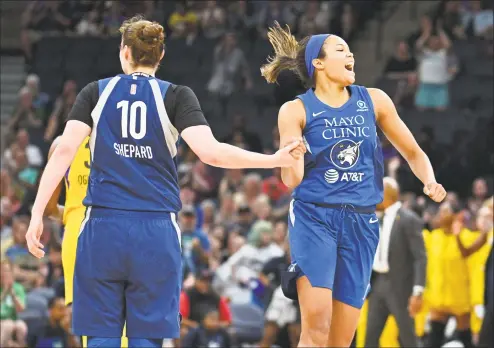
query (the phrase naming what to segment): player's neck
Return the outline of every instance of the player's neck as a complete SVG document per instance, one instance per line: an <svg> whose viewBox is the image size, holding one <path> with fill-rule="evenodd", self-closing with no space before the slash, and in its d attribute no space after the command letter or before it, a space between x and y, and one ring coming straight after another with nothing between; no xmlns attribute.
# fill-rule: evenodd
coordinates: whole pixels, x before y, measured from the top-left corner
<svg viewBox="0 0 494 348"><path fill-rule="evenodd" d="M332 107L338 107L346 103L350 96L348 90L344 86L338 85L328 81L329 82L316 83L315 94L318 98L320 100L326 104Z"/></svg>
<svg viewBox="0 0 494 348"><path fill-rule="evenodd" d="M155 76L155 69L150 67L147 67L139 66L129 70L127 74L130 75L134 74L135 73L143 73L148 75Z"/></svg>

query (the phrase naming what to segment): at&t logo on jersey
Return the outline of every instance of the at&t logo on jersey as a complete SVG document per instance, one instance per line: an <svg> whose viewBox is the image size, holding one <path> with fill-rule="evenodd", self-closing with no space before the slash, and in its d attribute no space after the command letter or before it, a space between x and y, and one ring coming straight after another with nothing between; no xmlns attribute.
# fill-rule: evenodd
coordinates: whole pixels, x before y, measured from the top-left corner
<svg viewBox="0 0 494 348"><path fill-rule="evenodd" d="M325 172L324 178L327 183L332 184L333 184L339 181L344 182L361 182L363 178L364 174L365 173L351 172L345 172L341 174L341 178L338 171L334 169L330 169Z"/></svg>

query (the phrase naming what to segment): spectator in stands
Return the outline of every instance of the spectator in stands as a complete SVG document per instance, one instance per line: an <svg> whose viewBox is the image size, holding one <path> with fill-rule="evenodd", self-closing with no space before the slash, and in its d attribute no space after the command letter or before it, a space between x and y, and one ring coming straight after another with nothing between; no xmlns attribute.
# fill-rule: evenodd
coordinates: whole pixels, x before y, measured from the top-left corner
<svg viewBox="0 0 494 348"><path fill-rule="evenodd" d="M222 7L217 4L217 1L210 1L212 0L206 2L206 6L199 14L199 19L203 34L207 39L217 39L225 33L226 27L226 20L227 20L225 11Z"/></svg>
<svg viewBox="0 0 494 348"><path fill-rule="evenodd" d="M231 193L235 193L241 189L244 172L242 169L226 169L223 177L220 182L219 187L219 193L220 197L221 197L228 192Z"/></svg>
<svg viewBox="0 0 494 348"><path fill-rule="evenodd" d="M26 150L21 148L16 147L14 143L15 149L12 154L13 160L15 164L15 171L13 172L16 183L20 186L19 189L25 192L23 193L25 194L36 190L36 186L40 172L40 169L29 165Z"/></svg>
<svg viewBox="0 0 494 348"><path fill-rule="evenodd" d="M457 39L466 39L465 29L460 11L460 1L447 0L445 4L444 12L440 16L443 23L445 32L451 37Z"/></svg>
<svg viewBox="0 0 494 348"><path fill-rule="evenodd" d="M281 177L281 168L276 168L272 170L272 175L267 178L263 180L262 187L262 192L268 195L271 201L274 202L278 201L280 198L288 193L288 187L282 182Z"/></svg>
<svg viewBox="0 0 494 348"><path fill-rule="evenodd" d="M296 20L296 16L293 12L292 6L289 3L280 1L269 1L262 5L262 7L258 15L258 23L257 27L259 35L263 38L267 38L267 29L272 25L274 21L278 21L282 26L287 25L293 27Z"/></svg>
<svg viewBox="0 0 494 348"><path fill-rule="evenodd" d="M247 90L252 89L252 82L248 64L244 53L241 48L237 47L237 40L235 34L230 32L225 34L220 42L215 48L213 59L212 73L209 81L207 85L207 90L216 97L220 99L222 106L222 116L226 118L226 104L232 93L241 89L242 85L237 83L240 78L243 82L243 88Z"/></svg>
<svg viewBox="0 0 494 348"><path fill-rule="evenodd" d="M181 343L181 347L215 347L228 348L232 347L231 341L230 337L225 329L221 327L220 314L215 310L210 310L204 317L199 326L190 330L183 339Z"/></svg>
<svg viewBox="0 0 494 348"><path fill-rule="evenodd" d="M218 287L223 287L233 303L260 302L253 292L258 286L257 282L252 282L258 279L263 266L269 260L275 257L283 255L283 250L273 242L273 227L272 223L260 220L256 222L252 227L248 237L248 244L244 245L235 253L222 265L217 269ZM254 284L254 288L250 287Z"/></svg>
<svg viewBox="0 0 494 348"><path fill-rule="evenodd" d="M193 287L188 290L182 291L180 298L180 312L183 318L182 324L189 328L197 328L211 310L219 312L219 325L224 328L227 328L231 323L232 319L229 306L226 300L220 296L212 289L211 284L214 274L208 270L202 270L197 276Z"/></svg>
<svg viewBox="0 0 494 348"><path fill-rule="evenodd" d="M29 345L33 347L51 347L49 348L61 347L76 348L81 346L78 338L71 333L70 322L70 316L64 302L64 298L58 297L53 297L48 301L49 317L44 318L44 322L39 333L31 338Z"/></svg>
<svg viewBox="0 0 494 348"><path fill-rule="evenodd" d="M250 207L246 203L242 203L238 205L237 212L237 220L234 229L240 236L246 237L249 232L251 227L254 222L254 215L253 215Z"/></svg>
<svg viewBox="0 0 494 348"><path fill-rule="evenodd" d="M415 54L416 48L417 40L421 37L428 34L428 33L432 33L433 27L431 18L427 15L425 15L421 17L420 22L420 26L419 30L416 31L411 34L410 35L406 40L409 46Z"/></svg>
<svg viewBox="0 0 494 348"><path fill-rule="evenodd" d="M386 65L384 73L386 78L396 82L393 98L396 107L400 107L404 98L412 94L415 90L417 83L417 74L416 76L417 63L414 57L410 54L408 44L404 41L400 41L397 46L397 49L395 55L389 59Z"/></svg>
<svg viewBox="0 0 494 348"><path fill-rule="evenodd" d="M261 194L256 197L256 199L254 202L252 207L256 220L261 220L268 221L271 216L271 212L272 208L270 202L269 196L265 194Z"/></svg>
<svg viewBox="0 0 494 348"><path fill-rule="evenodd" d="M179 220L179 224L181 232L183 261L192 274L197 274L208 267L211 248L208 236L203 231L203 230L196 227L196 214L195 209L191 206L185 206L180 213Z"/></svg>
<svg viewBox="0 0 494 348"><path fill-rule="evenodd" d="M30 144L29 139L29 135L26 129L21 128L17 133L16 139L14 143L4 153L2 160L6 166L11 168L15 168L15 163L12 149L16 150L17 149L25 152L27 159L27 165L34 167L41 167L44 161L44 159L40 149L36 145Z"/></svg>
<svg viewBox="0 0 494 348"><path fill-rule="evenodd" d="M257 173L249 173L244 177L243 188L241 195L242 195L243 200L252 210L254 205L257 198L262 192L262 177Z"/></svg>
<svg viewBox="0 0 494 348"><path fill-rule="evenodd" d="M26 86L29 90L33 98L33 107L36 111L36 112L43 121L44 119L50 98L48 94L40 91L40 81L38 75L34 74L29 74L26 79Z"/></svg>
<svg viewBox="0 0 494 348"><path fill-rule="evenodd" d="M63 276L63 272L61 254L61 244L57 242L52 242L48 249L48 254L47 252L48 260L46 266L47 275L46 276L46 287L53 287L60 282Z"/></svg>
<svg viewBox="0 0 494 348"><path fill-rule="evenodd" d="M11 238L12 234L12 229L10 225L12 216L13 214L12 210L12 206L10 198L6 196L2 196L0 200L0 240L2 244ZM4 253L2 248L1 256L3 257ZM3 175L3 169L2 172Z"/></svg>
<svg viewBox="0 0 494 348"><path fill-rule="evenodd" d="M65 122L71 109L77 95L77 85L75 81L71 80L67 80L64 84L62 92L57 98L54 106L53 111L48 120L48 124L46 129L44 138L46 142L50 142L57 136L62 134L65 126Z"/></svg>
<svg viewBox="0 0 494 348"><path fill-rule="evenodd" d="M99 21L99 14L96 9L89 12L89 13L85 14L76 27L76 33L81 36L92 36L96 37L101 35L103 31L103 25Z"/></svg>
<svg viewBox="0 0 494 348"><path fill-rule="evenodd" d="M257 23L253 9L253 3L243 0L239 0L230 3L228 8L227 15L227 19L228 29L239 33L243 33L247 38L251 39L254 37L253 32Z"/></svg>
<svg viewBox="0 0 494 348"><path fill-rule="evenodd" d="M26 234L29 220L26 216L17 216L13 218L12 233L12 240L2 241L2 249L6 247L5 255L12 265L13 269L13 273L15 281L20 283L28 290L29 290L36 286L39 281L42 262L41 260L34 258L29 254L25 234Z"/></svg>
<svg viewBox="0 0 494 348"><path fill-rule="evenodd" d="M111 1L111 4L109 8L105 13L103 17L103 21L104 31L105 35L114 36L120 35L119 31L118 31L122 23L126 19L123 15L123 11L121 6L120 1Z"/></svg>
<svg viewBox="0 0 494 348"><path fill-rule="evenodd" d="M258 134L251 132L246 129L246 118L240 114L236 114L233 119L232 133L222 141L233 144L236 137L240 137L245 144L247 149L251 151L258 152L262 152L262 142ZM277 147L276 151L279 149Z"/></svg>
<svg viewBox="0 0 494 348"><path fill-rule="evenodd" d="M19 102L16 108L12 117L9 121L7 127L10 133L16 133L19 128L25 128L32 132L35 129L39 129L42 125L43 121L41 118L42 115L34 109L33 100L33 96L28 87L22 87L19 93Z"/></svg>
<svg viewBox="0 0 494 348"><path fill-rule="evenodd" d="M471 214L475 215L482 205L487 198L489 193L489 189L486 180L481 177L476 179L475 179L472 185L472 196L468 200L468 209Z"/></svg>
<svg viewBox="0 0 494 348"><path fill-rule="evenodd" d="M439 21L437 29L437 36L432 33L432 27L426 27L421 36L417 41L416 48L419 53L419 68L418 72L419 84L416 95L415 104L419 110L430 109L434 109L438 111L445 111L449 104L449 97L448 84L452 77L456 72L456 67L448 66L448 51L451 46L451 42L442 28Z"/></svg>
<svg viewBox="0 0 494 348"><path fill-rule="evenodd" d="M1 261L0 293L0 347L25 347L26 343L27 327L24 321L18 319L17 315L25 309L25 289L21 284L14 281L11 267L8 261Z"/></svg>
<svg viewBox="0 0 494 348"><path fill-rule="evenodd" d="M328 32L329 28L329 12L321 8L320 2L312 0L312 1L307 2L306 10L304 14L299 18L298 25L298 32L299 36L303 37L316 34Z"/></svg>
<svg viewBox="0 0 494 348"><path fill-rule="evenodd" d="M31 1L22 15L21 24L21 46L28 61L32 60L32 45L41 39L42 36L46 34L59 34L70 28L71 23L70 19L60 12L60 6L63 5L61 1Z"/></svg>
<svg viewBox="0 0 494 348"><path fill-rule="evenodd" d="M196 227L199 228L202 226L203 216L202 210L200 206L200 204L196 204L197 200L197 196L195 191L191 188L190 184L186 184L181 187L180 194L181 202L184 207L186 206L190 206L194 207L195 211L196 219Z"/></svg>
<svg viewBox="0 0 494 348"><path fill-rule="evenodd" d="M216 212L216 206L215 202L211 199L206 199L208 200L204 200L201 204L201 208L203 212L203 219L202 228L204 232L209 236L212 232L215 226Z"/></svg>
<svg viewBox="0 0 494 348"><path fill-rule="evenodd" d="M192 188L196 193L199 200L212 197L213 191L215 187L215 181L211 173L211 168L204 163L199 160L197 160L191 170L191 180L190 184Z"/></svg>
<svg viewBox="0 0 494 348"><path fill-rule="evenodd" d="M220 199L220 208L216 216L216 221L226 228L230 228L235 222L235 204L233 199L233 195L228 191L219 195Z"/></svg>
<svg viewBox="0 0 494 348"><path fill-rule="evenodd" d="M474 0L469 2L470 8L463 11L463 17L462 19L465 27L472 26L474 36L478 37L492 40L493 34L493 27L494 21L492 9L487 7L487 1L484 7L481 0Z"/></svg>
<svg viewBox="0 0 494 348"><path fill-rule="evenodd" d="M193 11L186 9L185 5L181 2L177 2L175 7L175 11L171 15L168 20L168 25L172 33L171 36L173 38L183 38L187 36L188 23L192 23L196 25L198 21L198 17Z"/></svg>

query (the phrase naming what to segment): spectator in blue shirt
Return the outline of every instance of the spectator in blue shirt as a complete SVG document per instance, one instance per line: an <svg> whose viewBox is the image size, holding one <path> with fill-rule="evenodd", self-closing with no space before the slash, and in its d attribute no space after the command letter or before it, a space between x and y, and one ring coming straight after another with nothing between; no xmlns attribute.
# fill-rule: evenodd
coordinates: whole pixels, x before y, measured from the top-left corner
<svg viewBox="0 0 494 348"><path fill-rule="evenodd" d="M201 229L197 227L196 220L196 211L194 207L188 205L183 207L179 217L179 223L182 234L181 236L182 246L182 255L184 264L184 268L188 269L192 274L196 274L202 270L208 268L210 252L211 249L208 237Z"/></svg>

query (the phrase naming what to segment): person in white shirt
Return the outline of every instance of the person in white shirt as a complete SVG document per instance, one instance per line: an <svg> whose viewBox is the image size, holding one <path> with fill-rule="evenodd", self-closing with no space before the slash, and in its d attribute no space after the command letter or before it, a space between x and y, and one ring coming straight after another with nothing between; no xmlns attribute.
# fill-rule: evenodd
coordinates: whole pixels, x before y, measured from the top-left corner
<svg viewBox="0 0 494 348"><path fill-rule="evenodd" d="M456 72L456 67L449 64L449 50L451 46L451 42L439 23L436 30L438 35L433 35L432 27L426 28L419 39L417 40L416 47L419 62L418 73L419 84L415 99L415 105L419 110L430 109L434 109L438 111L445 111L449 104L449 97L448 84Z"/></svg>
<svg viewBox="0 0 494 348"><path fill-rule="evenodd" d="M413 212L403 207L399 199L399 187L396 181L388 176L384 180L384 201L377 206L380 226L380 238L375 257L373 269L372 289L370 293L365 347L379 347L379 340L389 315L393 315L396 320L399 329L400 343L402 347L416 347L418 342L415 332L414 316L421 310L423 293L426 279L426 268L427 260L422 232L423 228L423 221Z"/></svg>
<svg viewBox="0 0 494 348"><path fill-rule="evenodd" d="M273 233L273 227L272 223L260 220L253 225L249 234L249 243L244 245L223 264L217 269L215 281L213 287L221 294L231 299L231 303L242 304L253 302L252 285L258 278L264 264L269 260L273 258L282 256L284 253L283 249L272 241Z"/></svg>
<svg viewBox="0 0 494 348"><path fill-rule="evenodd" d="M27 159L29 166L35 167L39 167L43 164L44 160L41 150L37 146L30 143L29 135L26 129L20 129L17 134L16 139L14 145L20 149L25 151ZM6 165L10 167L15 167L15 161L13 157L12 147L5 151L4 155L3 160Z"/></svg>

